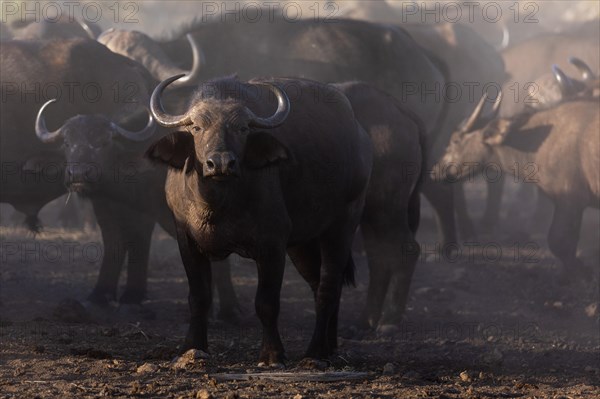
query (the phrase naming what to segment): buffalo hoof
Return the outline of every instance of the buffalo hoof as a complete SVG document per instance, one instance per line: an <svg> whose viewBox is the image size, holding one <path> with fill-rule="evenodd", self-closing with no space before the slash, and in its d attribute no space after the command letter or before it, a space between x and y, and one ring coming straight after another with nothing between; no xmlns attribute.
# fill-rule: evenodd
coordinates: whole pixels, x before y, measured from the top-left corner
<svg viewBox="0 0 600 399"><path fill-rule="evenodd" d="M299 368L313 370L323 370L327 368L330 364L329 362L325 360L317 359L310 357L306 357L299 362L298 365Z"/></svg>
<svg viewBox="0 0 600 399"><path fill-rule="evenodd" d="M262 352L259 357L258 367L267 368L280 368L280 365L284 365L282 366L285 367L285 357L283 353L275 351L268 352Z"/></svg>
<svg viewBox="0 0 600 399"><path fill-rule="evenodd" d="M378 336L383 337L392 337L396 335L400 332L400 328L395 324L380 324L377 328L376 332Z"/></svg>
<svg viewBox="0 0 600 399"><path fill-rule="evenodd" d="M477 239L477 234L472 224L467 225L469 226L465 226L459 229L459 234L463 241L468 241L472 240Z"/></svg>
<svg viewBox="0 0 600 399"><path fill-rule="evenodd" d="M257 365L257 367L262 368L266 368L271 369L282 370L286 368L285 364L283 363L279 363L279 362L268 364L265 362L259 362Z"/></svg>
<svg viewBox="0 0 600 399"><path fill-rule="evenodd" d="M94 290L88 297L87 299L91 304L102 307L106 307L109 306L110 302L115 300L115 295L102 290Z"/></svg>
<svg viewBox="0 0 600 399"><path fill-rule="evenodd" d="M560 275L560 285L564 286L584 283L592 280L594 276L593 271L589 268L584 265L583 262L578 259L576 259L563 266Z"/></svg>
<svg viewBox="0 0 600 399"><path fill-rule="evenodd" d="M141 318L143 320L156 320L156 313L153 311L144 307L144 306L136 304L121 304L118 309L120 315L127 319L137 319Z"/></svg>
<svg viewBox="0 0 600 399"><path fill-rule="evenodd" d="M136 290L126 290L122 295L118 301L122 304L133 304L137 305L142 303L141 302L145 299L145 292Z"/></svg>
<svg viewBox="0 0 600 399"><path fill-rule="evenodd" d="M225 309L221 308L217 315L218 319L228 324L235 325L240 325L242 320L242 313L240 309L234 308L235 309L227 308Z"/></svg>

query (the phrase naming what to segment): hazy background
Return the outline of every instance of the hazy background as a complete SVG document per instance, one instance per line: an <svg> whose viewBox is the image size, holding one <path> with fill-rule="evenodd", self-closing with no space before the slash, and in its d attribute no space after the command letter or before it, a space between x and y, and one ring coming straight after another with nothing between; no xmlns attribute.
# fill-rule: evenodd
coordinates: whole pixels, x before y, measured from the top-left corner
<svg viewBox="0 0 600 399"><path fill-rule="evenodd" d="M115 26L143 31L156 38L167 37L182 24L191 23L194 19L201 18L209 19L219 18L219 11L234 10L237 4L242 9L247 4L265 6L269 4L279 5L280 10L290 3L287 10L291 18L295 18L295 9L301 9L303 18L313 18L318 7L320 17L325 18L329 16L367 18L390 23L421 22L421 14L402 13L415 5L426 5L427 9L433 9L437 4L440 9L447 7L449 18L454 18L455 14L451 6L458 4L462 11L461 23L468 23L468 7L465 1L416 1L382 0L378 1L358 0L330 1L291 1L287 0L275 1L260 0L216 1L197 1L191 0L169 1L134 1L120 0L121 8L118 15L115 19L115 1L95 1L83 0L73 7L76 16L81 17L83 8L87 6L86 20L96 20L95 6L102 7L102 15L98 23L105 29ZM528 15L540 21L530 24L532 29L543 31L562 31L574 22L581 22L600 18L600 2L594 0L564 1L542 1L520 0L520 7L519 23ZM492 18L496 5L502 6L502 19L509 22L515 18L515 1L485 1L475 2L479 4L474 13L478 20L482 20L482 10L487 8ZM11 21L20 17L5 13L11 3L22 8L22 1L4 1L0 11L2 21ZM33 9L34 4L39 4L40 9L46 8L50 14L51 8L46 3L65 4L60 1L43 1L26 1L28 9ZM433 16L428 16L426 22L433 22ZM217 7L216 16L210 11ZM61 9L68 10L62 4Z"/></svg>

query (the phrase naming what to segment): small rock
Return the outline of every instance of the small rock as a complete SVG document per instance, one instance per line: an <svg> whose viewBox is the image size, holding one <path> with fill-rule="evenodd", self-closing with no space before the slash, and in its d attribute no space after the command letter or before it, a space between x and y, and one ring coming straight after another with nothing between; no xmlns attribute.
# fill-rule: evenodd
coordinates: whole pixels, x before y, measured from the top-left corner
<svg viewBox="0 0 600 399"><path fill-rule="evenodd" d="M462 371L459 376L462 381L465 382L470 382L472 381L471 377L467 371Z"/></svg>
<svg viewBox="0 0 600 399"><path fill-rule="evenodd" d="M238 393L236 392L230 392L226 394L225 399L239 399L240 397Z"/></svg>
<svg viewBox="0 0 600 399"><path fill-rule="evenodd" d="M175 358L172 362L172 367L175 369L185 369L201 360L207 359L210 357L207 353L200 350L195 349L191 349L186 351L183 355Z"/></svg>
<svg viewBox="0 0 600 399"><path fill-rule="evenodd" d="M206 390L199 390L196 394L196 399L214 399L214 396Z"/></svg>
<svg viewBox="0 0 600 399"><path fill-rule="evenodd" d="M194 360L201 359L209 359L210 355L207 353L201 350L195 349L191 349L187 351L181 356L184 357Z"/></svg>
<svg viewBox="0 0 600 399"><path fill-rule="evenodd" d="M592 303L585 308L585 312L588 317L592 318L597 317L599 313L598 310L598 304L596 303Z"/></svg>
<svg viewBox="0 0 600 399"><path fill-rule="evenodd" d="M137 373L153 373L157 371L159 367L154 364L150 363L144 363L143 365L139 366L136 370Z"/></svg>
<svg viewBox="0 0 600 399"><path fill-rule="evenodd" d="M303 395L299 394L297 394L292 398L295 399L305 399Z"/></svg>
<svg viewBox="0 0 600 399"><path fill-rule="evenodd" d="M391 363L387 363L383 368L383 374L386 375L391 375L395 374L395 368L393 364Z"/></svg>

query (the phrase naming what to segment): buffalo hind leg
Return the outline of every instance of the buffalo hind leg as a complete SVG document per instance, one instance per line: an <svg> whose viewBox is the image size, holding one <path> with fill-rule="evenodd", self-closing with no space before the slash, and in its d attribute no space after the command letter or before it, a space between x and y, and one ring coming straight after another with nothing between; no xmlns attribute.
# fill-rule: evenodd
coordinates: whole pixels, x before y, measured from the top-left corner
<svg viewBox="0 0 600 399"><path fill-rule="evenodd" d="M343 281L353 281L354 270L348 268L354 265L351 259L351 247L358 220L358 215L349 216L345 219L333 224L319 239L321 255L321 274L315 302L316 316L316 321L312 338L306 353L306 358L317 359L322 359L330 356L337 346L337 330L332 332L331 328L337 327L337 317Z"/></svg>
<svg viewBox="0 0 600 399"><path fill-rule="evenodd" d="M317 240L313 240L306 244L296 246L288 248L287 252L294 265L300 274L309 285L313 293L315 301L320 279L321 256L319 244Z"/></svg>
<svg viewBox="0 0 600 399"><path fill-rule="evenodd" d="M240 315L241 307L238 301L232 282L230 261L226 259L222 261L212 262L212 266L215 286L219 297L219 309L218 318L227 322L236 323L240 320Z"/></svg>
<svg viewBox="0 0 600 399"><path fill-rule="evenodd" d="M360 328L376 327L381 317L383 306L388 290L391 274L391 268L389 265L395 260L388 258L390 251L384 247L389 244L385 243L385 236L377 234L377 228L363 223L361 226L366 254L367 254L369 273L369 280L367 296L367 302L359 321Z"/></svg>
<svg viewBox="0 0 600 399"><path fill-rule="evenodd" d="M566 283L572 281L574 276L580 277L585 276L585 269L582 262L576 256L576 252L579 238L583 212L583 208L577 204L569 203L556 203L553 217L548 236L548 244L551 251L562 263L563 271L563 279Z"/></svg>
<svg viewBox="0 0 600 399"><path fill-rule="evenodd" d="M319 243L315 240L307 244L298 246L288 249L288 254L299 272L312 289L316 307L317 294L319 286L320 277L321 257ZM327 329L327 337L329 349L333 351L337 349L337 328L339 305L330 320ZM353 261L350 257L348 268L354 269Z"/></svg>

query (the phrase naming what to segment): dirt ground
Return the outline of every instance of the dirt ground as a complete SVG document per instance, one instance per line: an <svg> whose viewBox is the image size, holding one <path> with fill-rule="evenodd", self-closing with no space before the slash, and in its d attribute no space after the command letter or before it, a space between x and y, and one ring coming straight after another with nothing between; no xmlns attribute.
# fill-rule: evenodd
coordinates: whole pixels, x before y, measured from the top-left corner
<svg viewBox="0 0 600 399"><path fill-rule="evenodd" d="M599 253L598 211L587 211L580 244L580 255L593 270L593 277L566 285L561 281L559 265L545 247L544 233L526 234L524 218L515 215L492 235L483 235L462 248L460 257L444 260L434 250L434 222L426 212L419 237L425 249L415 274L405 321L397 330L361 333L352 326L365 300L367 271L364 256L357 251L358 287L345 289L342 302L339 354L331 359L327 376L344 377L332 382L307 381L299 364L312 332L314 313L309 289L290 264L287 269L282 294L280 327L288 358L287 371L298 377L276 382L250 373L266 372L256 368L261 330L252 306L257 277L252 262L234 259L234 282L243 308L239 324L228 324L213 317L209 330L210 359L178 358L187 326L187 284L175 241L157 228L152 249L148 300L141 306L98 308L84 303L98 274L101 240L97 231L78 231L48 227L35 238L22 228L1 227L2 255L0 286L0 398L91 398L95 397L188 398L600 398ZM233 372L242 380L227 381Z"/></svg>

